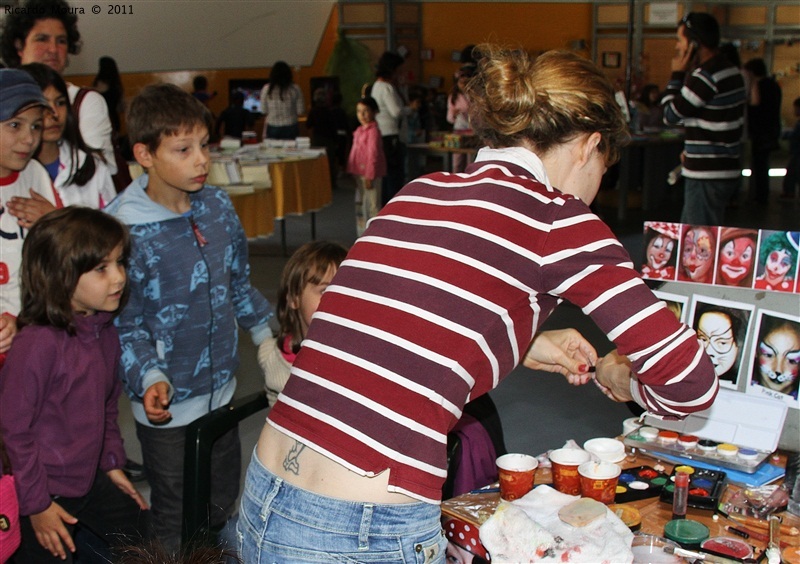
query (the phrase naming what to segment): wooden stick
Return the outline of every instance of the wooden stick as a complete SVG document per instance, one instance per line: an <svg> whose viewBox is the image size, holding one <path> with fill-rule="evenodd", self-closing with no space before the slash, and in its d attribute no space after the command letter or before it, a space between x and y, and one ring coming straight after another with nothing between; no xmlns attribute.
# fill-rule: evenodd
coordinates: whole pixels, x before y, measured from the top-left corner
<svg viewBox="0 0 800 564"><path fill-rule="evenodd" d="M750 527L768 531L769 529L769 525L768 521L734 513L730 513L728 517L733 520L746 524ZM781 523L780 528L781 534L792 536L796 536L800 534L800 529L789 525Z"/></svg>

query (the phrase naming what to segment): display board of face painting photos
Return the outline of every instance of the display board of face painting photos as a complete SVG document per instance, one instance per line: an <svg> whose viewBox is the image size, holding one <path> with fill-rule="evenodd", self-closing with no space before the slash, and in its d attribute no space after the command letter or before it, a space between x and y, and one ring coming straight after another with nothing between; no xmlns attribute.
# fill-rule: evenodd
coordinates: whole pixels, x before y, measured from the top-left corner
<svg viewBox="0 0 800 564"><path fill-rule="evenodd" d="M640 268L644 279L670 280L781 292L800 293L800 282L798 278L798 251L800 247L800 231L759 230L734 227L702 226L663 222L644 222L645 256Z"/></svg>
<svg viewBox="0 0 800 564"><path fill-rule="evenodd" d="M693 328L713 364L722 386L731 390L784 403L790 407L781 437L781 446L796 451L800 443L800 401L797 396L800 385L800 288L797 283L800 232L794 232L686 225L677 223L645 222L645 255L641 263L642 277L648 280L655 293L680 320Z"/></svg>

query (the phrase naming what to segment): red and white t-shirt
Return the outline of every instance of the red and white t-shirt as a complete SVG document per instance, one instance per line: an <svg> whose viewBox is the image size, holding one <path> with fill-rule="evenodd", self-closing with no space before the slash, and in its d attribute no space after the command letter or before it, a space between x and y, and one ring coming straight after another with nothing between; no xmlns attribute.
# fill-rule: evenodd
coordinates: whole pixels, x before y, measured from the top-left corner
<svg viewBox="0 0 800 564"><path fill-rule="evenodd" d="M30 198L30 188L41 194L56 206L61 207L60 200L55 192L50 178L45 168L37 161L31 160L23 170L0 179L0 313L9 313L16 316L21 308L20 297L19 274L22 256L22 245L28 229L18 225L17 218L11 215L6 207L6 203L14 196Z"/></svg>

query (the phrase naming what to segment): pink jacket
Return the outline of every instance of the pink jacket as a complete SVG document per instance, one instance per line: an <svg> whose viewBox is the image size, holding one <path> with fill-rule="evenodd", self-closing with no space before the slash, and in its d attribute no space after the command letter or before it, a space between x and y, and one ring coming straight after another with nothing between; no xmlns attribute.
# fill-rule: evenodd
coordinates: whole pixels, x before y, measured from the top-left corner
<svg viewBox="0 0 800 564"><path fill-rule="evenodd" d="M382 143L381 134L376 121L365 125L360 126L354 131L353 142L348 161L347 172L351 174L362 176L370 180L386 176L387 166Z"/></svg>

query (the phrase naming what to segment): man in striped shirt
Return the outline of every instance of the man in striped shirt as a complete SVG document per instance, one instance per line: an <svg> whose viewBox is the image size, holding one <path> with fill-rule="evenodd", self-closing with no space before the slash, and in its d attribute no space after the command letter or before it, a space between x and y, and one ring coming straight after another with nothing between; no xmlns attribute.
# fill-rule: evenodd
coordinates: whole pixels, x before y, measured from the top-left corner
<svg viewBox="0 0 800 564"><path fill-rule="evenodd" d="M676 55L672 61L672 75L662 99L665 123L669 125L683 125L685 129L685 142L683 155L684 199L681 222L696 225L722 225L725 208L739 188L741 180L740 154L746 96L743 74L719 51L720 33L719 25L714 17L706 13L693 12L686 15L679 24L677 32Z"/></svg>

